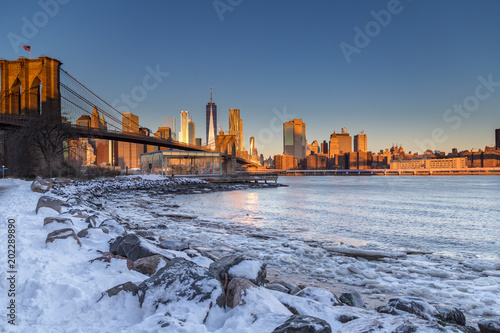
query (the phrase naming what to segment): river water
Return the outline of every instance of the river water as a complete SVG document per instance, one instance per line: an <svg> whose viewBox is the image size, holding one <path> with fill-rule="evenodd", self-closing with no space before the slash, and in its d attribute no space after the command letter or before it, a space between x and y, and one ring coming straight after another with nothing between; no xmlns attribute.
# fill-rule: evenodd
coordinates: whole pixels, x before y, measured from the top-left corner
<svg viewBox="0 0 500 333"><path fill-rule="evenodd" d="M341 242L354 245L370 243L390 249L412 249L429 251L455 257L475 257L487 259L500 259L500 176L436 176L428 177L412 176L384 177L380 176L352 177L310 177L280 177L279 182L289 186L272 189L248 189L240 191L216 192L199 195L176 196L173 201L181 206L181 211L214 221L230 221L262 228L276 229L306 239Z"/></svg>

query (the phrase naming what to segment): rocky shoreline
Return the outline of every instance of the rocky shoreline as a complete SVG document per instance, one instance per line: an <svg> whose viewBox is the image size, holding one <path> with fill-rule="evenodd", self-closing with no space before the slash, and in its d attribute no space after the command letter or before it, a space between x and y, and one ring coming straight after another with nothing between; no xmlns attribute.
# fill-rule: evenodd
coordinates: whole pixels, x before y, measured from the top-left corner
<svg viewBox="0 0 500 333"><path fill-rule="evenodd" d="M136 271L144 275L143 281L129 281L103 291L99 301L111 303L125 294L128 301L138 302L140 308L147 313L139 326L147 326L162 331L230 331L236 327L252 332L477 332L500 332L500 322L496 320L480 320L467 327L465 314L455 306L447 304L432 304L421 298L409 296L395 296L387 301L383 291L362 295L365 284L355 283L360 278L377 283L369 268L386 263L399 264L409 253L340 247L286 238L277 232L270 232L229 224L222 226L209 226L210 222L176 212L176 207L168 207L151 213L155 218L146 224L134 221L130 214L121 215L118 211L150 208L152 202L142 196L142 191L147 191L149 195L190 194L241 189L251 186L274 187L274 184L214 185L196 179L172 178L148 179L128 177L84 182L57 181L52 183L39 179L32 184L32 190L49 193L40 198L36 209L50 209L59 212L57 218L45 219L44 223L51 231L47 236L46 244L57 241L76 242L81 248L83 240L100 239L104 233L109 240L109 246L92 249L100 254L91 260L110 263L116 260L125 261L127 269ZM353 283L339 283L344 290L332 292L332 272L325 271L324 277L314 273L314 283L307 284L307 277L294 284L293 274L301 271L303 278L309 268L307 262L301 269L294 269L294 254L302 251L301 255L319 259L327 257L346 263L361 262L366 272L353 265L346 265L347 271L340 281ZM237 249L226 246L213 247L213 235L246 237L253 250L270 242L279 243L280 250L256 257L246 252L244 246ZM123 196L125 191L134 198L136 206L109 208L106 203L115 196ZM279 256L284 265L278 265L274 256ZM435 270L434 275L438 276L446 273ZM186 230L190 222L192 227Z"/></svg>

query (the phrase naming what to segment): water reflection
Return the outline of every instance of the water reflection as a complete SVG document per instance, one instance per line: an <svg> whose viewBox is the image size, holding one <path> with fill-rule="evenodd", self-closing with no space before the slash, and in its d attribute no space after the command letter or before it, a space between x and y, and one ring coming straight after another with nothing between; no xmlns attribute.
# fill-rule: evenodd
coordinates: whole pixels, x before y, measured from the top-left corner
<svg viewBox="0 0 500 333"><path fill-rule="evenodd" d="M179 196L173 199L181 202L185 200L184 209L191 210L194 215L202 216L215 220L228 220L258 227L267 227L292 233L305 238L326 240L351 239L378 243L388 247L407 247L438 252L469 253L498 257L498 246L494 242L500 238L498 198L500 194L500 177L471 177L280 177L280 181L291 186L273 189L256 189L189 196Z"/></svg>

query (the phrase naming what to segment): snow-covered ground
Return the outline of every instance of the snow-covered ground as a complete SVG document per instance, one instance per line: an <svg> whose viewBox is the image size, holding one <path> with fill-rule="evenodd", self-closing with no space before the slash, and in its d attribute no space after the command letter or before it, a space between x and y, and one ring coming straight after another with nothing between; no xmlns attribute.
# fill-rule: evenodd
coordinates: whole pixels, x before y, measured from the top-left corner
<svg viewBox="0 0 500 333"><path fill-rule="evenodd" d="M334 244L307 241L275 230L257 228L228 222L221 224L185 215L181 208L168 204L168 195L154 183L162 180L162 186L183 182L187 186L196 182L203 193L203 183L195 179L179 180L130 177L123 182L99 181L70 185L48 195L69 201L72 207L64 207L62 215L49 208L42 208L35 214L36 203L43 194L31 192L29 181L0 180L0 240L3 263L0 273L1 307L7 313L10 300L15 299L15 326L9 324L5 315L0 323L0 332L271 332L292 314L290 310L326 320L335 332L391 332L411 322L421 332L447 331L460 332L453 326L439 327L436 322L421 319L409 314L394 315L376 312L374 308L385 304L393 297L418 297L430 303L456 307L465 313L469 325L474 326L479 319L498 319L500 315L500 262L471 259L460 261L430 254L412 254L402 257L368 260L340 255L332 251ZM268 284L281 280L303 287L321 287L339 294L343 289L359 291L368 305L366 309L328 304L321 297L313 300L259 287L248 290L243 297L245 303L232 309L211 304L208 310L194 301L155 307L147 302L141 305L138 297L128 292L121 292L112 297L102 295L106 290L129 281L138 285L150 276L128 269L126 260L90 261L109 251L109 242L122 234L116 223L106 234L100 228L89 229L88 237L80 237L81 247L72 239L59 240L46 244L47 234L62 227L54 223L44 226L44 217L70 217L74 225L66 225L78 232L89 227L84 216L95 215L94 225L110 218L155 242L161 239L188 242L191 248L183 251L165 251L167 258L180 257L204 267L223 255L244 254L255 259L233 267L232 273L242 277L254 276L258 270L257 260L268 264ZM16 261L14 269L7 267L8 220L11 216L15 218ZM9 296L7 291L11 288L8 271L15 271L15 297ZM354 316L359 319L340 322L342 316ZM365 247L363 251L388 250ZM168 325L158 325L165 322L165 317L169 317ZM148 185L152 190L137 190ZM436 310L431 306L427 311L431 313Z"/></svg>

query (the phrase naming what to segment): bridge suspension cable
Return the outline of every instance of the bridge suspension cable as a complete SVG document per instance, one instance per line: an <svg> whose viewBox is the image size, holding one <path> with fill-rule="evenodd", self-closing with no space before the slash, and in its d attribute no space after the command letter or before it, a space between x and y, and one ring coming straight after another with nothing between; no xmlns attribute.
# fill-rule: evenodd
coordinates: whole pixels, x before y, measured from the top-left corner
<svg viewBox="0 0 500 333"><path fill-rule="evenodd" d="M141 126L130 118L128 124L124 124L120 118L122 118L123 114L99 96L93 92L83 84L63 69L61 69L61 93L63 115L68 117L70 121L76 121L83 114L91 114L94 107L102 114L107 117L107 125L115 128L119 130L125 129L133 133L132 125ZM68 114L64 112L70 111Z"/></svg>

